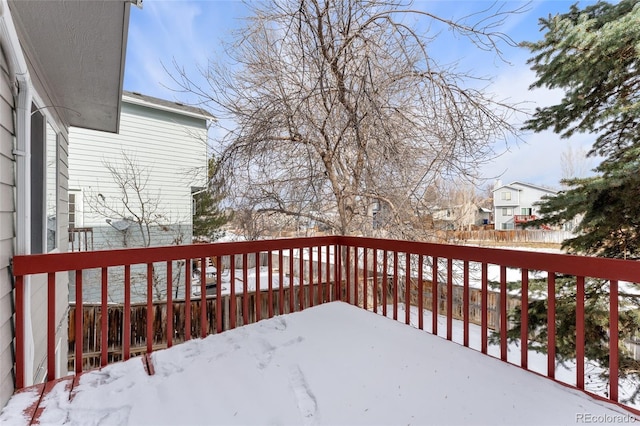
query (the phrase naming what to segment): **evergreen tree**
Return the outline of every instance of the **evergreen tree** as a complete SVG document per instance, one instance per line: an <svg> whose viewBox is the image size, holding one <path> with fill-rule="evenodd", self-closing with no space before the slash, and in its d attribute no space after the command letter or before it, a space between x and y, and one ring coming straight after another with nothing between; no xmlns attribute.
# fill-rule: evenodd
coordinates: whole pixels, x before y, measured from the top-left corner
<svg viewBox="0 0 640 426"><path fill-rule="evenodd" d="M539 20L544 36L540 41L523 43L534 55L529 61L538 78L531 87L563 88L565 94L559 104L537 109L524 128L536 132L551 129L562 137L584 132L594 136L594 143L589 154L604 158L593 177L563 179L563 183L568 189L542 201L540 211L545 218L530 224L560 224L582 216L577 237L564 241L563 246L572 252L616 258L637 259L640 253L640 0L623 0L615 4L601 2L581 9L576 5L571 6L569 12ZM588 278L585 283L585 356L600 369L599 379L607 382L609 355L609 282ZM556 284L556 361L562 364L574 361L576 354L576 277L557 276ZM640 364L625 347L623 342L636 337L640 326L637 295L626 293L621 287L619 319L619 378L631 381L635 391L625 399L634 402L640 399ZM547 353L547 313L546 280L530 283L531 292L527 309L529 324L529 349ZM509 332L509 340L519 340L521 311L519 307L509 315L514 326Z"/></svg>
<svg viewBox="0 0 640 426"><path fill-rule="evenodd" d="M578 228L579 236L563 242L570 251L616 258L639 258L640 251L640 72L640 5L638 0L623 0L616 4L601 2L583 9L573 4L569 12L540 20L541 30L546 31L543 40L523 43L534 55L529 61L538 78L532 87L562 88L565 92L563 99L556 105L538 109L526 124L525 129L540 131L551 128L562 137L568 137L577 132L593 134L595 139L590 155L599 155L605 159L595 170L597 176L562 180L569 189L543 201L541 208L545 223L561 224L579 215L585 215Z"/></svg>
<svg viewBox="0 0 640 426"><path fill-rule="evenodd" d="M207 169L208 180L207 187L202 191L194 195L195 208L193 218L193 234L195 238L202 237L213 241L221 235L220 229L229 219L225 213L219 209L219 204L223 198L223 196L212 183L212 177L215 172L216 163L213 157L208 160L208 171Z"/></svg>

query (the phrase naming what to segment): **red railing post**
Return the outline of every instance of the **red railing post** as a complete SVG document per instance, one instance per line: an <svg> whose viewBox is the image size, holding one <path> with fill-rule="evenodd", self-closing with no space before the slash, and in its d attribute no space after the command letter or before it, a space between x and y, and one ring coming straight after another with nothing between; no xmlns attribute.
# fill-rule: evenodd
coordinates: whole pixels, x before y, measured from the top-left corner
<svg viewBox="0 0 640 426"><path fill-rule="evenodd" d="M102 368L108 364L108 319L109 315L108 304L108 269L104 266L101 270L101 360L100 364Z"/></svg>
<svg viewBox="0 0 640 426"><path fill-rule="evenodd" d="M24 276L18 275L16 278L15 288L16 318L16 328L15 333L16 345L15 349L16 359L15 363L16 367L16 388L21 389L25 387L25 343L24 292Z"/></svg>
<svg viewBox="0 0 640 426"><path fill-rule="evenodd" d="M581 276L576 276L576 282L577 287L576 292L576 386L580 389L584 389L585 383L585 331L585 277Z"/></svg>
<svg viewBox="0 0 640 426"><path fill-rule="evenodd" d="M289 253L289 312L294 312L295 298L294 271L294 259L293 248L289 248ZM281 315L285 313L284 295L283 280L283 272L280 272L280 287L279 291L280 301L280 309L279 314ZM300 279L298 284L301 285Z"/></svg>
<svg viewBox="0 0 640 426"><path fill-rule="evenodd" d="M521 367L527 369L528 369L528 302L528 269L522 268L521 271L521 281L522 285L521 290L521 315L520 322L521 334L520 339L521 343L520 347L521 351Z"/></svg>
<svg viewBox="0 0 640 426"><path fill-rule="evenodd" d="M80 374L83 370L83 345L84 341L83 330L83 318L82 277L82 270L75 270L75 289L76 295L75 318L75 349L75 373ZM125 296L126 298L126 291Z"/></svg>
<svg viewBox="0 0 640 426"><path fill-rule="evenodd" d="M56 292L55 288L56 284L56 275L54 271L47 274L48 287L47 296L48 301L47 312L47 381L51 381L55 379L55 344L56 324L55 309L56 303L55 296Z"/></svg>
<svg viewBox="0 0 640 426"><path fill-rule="evenodd" d="M555 273L548 271L548 289L547 328L548 341L547 354L547 375L551 378L555 378L555 357L556 349L555 345L556 337L555 310Z"/></svg>
<svg viewBox="0 0 640 426"><path fill-rule="evenodd" d="M609 320L609 399L615 402L618 402L619 388L618 384L619 366L619 315L618 308L619 310L618 289L619 285L617 280L610 280L610 297Z"/></svg>

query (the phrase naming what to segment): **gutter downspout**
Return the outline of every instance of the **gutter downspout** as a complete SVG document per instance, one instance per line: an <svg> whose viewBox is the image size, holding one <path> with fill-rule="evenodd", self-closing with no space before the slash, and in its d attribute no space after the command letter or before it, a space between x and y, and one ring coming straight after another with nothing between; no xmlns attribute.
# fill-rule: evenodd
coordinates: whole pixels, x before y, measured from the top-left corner
<svg viewBox="0 0 640 426"><path fill-rule="evenodd" d="M14 151L16 166L16 202L15 206L16 214L16 255L24 255L31 254L31 145L31 120L32 86L26 62L14 24L7 0L1 0L0 7L0 44L8 62L10 78L15 84L12 89L16 106L16 145ZM33 374L35 354L31 313L31 283L30 276L24 276L24 306L15 308L23 310L25 325L25 373L24 382L25 386L33 385Z"/></svg>

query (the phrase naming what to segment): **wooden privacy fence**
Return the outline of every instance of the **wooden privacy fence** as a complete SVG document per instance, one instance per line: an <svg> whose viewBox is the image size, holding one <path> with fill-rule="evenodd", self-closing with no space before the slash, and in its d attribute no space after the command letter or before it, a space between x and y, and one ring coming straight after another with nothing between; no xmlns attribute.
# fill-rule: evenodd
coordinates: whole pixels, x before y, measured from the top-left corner
<svg viewBox="0 0 640 426"><path fill-rule="evenodd" d="M497 243L539 243L560 244L565 240L576 236L569 231L555 230L519 229L517 230L482 230L460 231L437 231L437 237L439 241L483 241Z"/></svg>
<svg viewBox="0 0 640 426"><path fill-rule="evenodd" d="M274 315L286 314L297 311L296 307L310 300L310 285L274 289L270 298L268 290L261 291L261 297L256 297L256 292L248 292L246 300L241 293L236 294L235 326L243 325L256 322L257 318L268 318ZM82 342L83 346L83 370L101 367L101 358L102 308L101 304L83 304L82 324L83 328ZM124 308L123 304L108 304L107 309L107 352L108 364L123 360ZM147 303L137 303L130 306L130 352L131 356L147 353ZM167 348L167 300L154 302L152 307L153 329L153 350ZM186 326L186 300L173 300L172 304L173 344L184 342ZM75 303L71 303L69 313L68 345L69 343L68 364L70 371L74 369L76 336L75 329ZM206 335L216 333L217 306L216 295L210 295L205 298L206 308ZM190 299L191 311L190 327L192 336L201 336L201 298ZM222 331L230 329L231 319L231 295L224 295L221 305ZM320 287L322 291L313 292L313 305L333 300L333 283ZM262 311L257 315L256 309ZM299 300L302 295L304 301Z"/></svg>
<svg viewBox="0 0 640 426"><path fill-rule="evenodd" d="M267 290L261 291L261 297L256 297L256 291L247 293L248 323L253 323L258 318L267 318L275 314L286 314L296 311L290 306L300 306L300 286L295 286L292 292L290 287L274 290L270 301ZM102 322L102 304L83 304L83 370L100 367ZM107 355L109 363L123 360L123 328L124 308L123 304L109 304L107 308L108 322ZM132 356L139 355L147 352L147 303L131 304L131 335L130 348ZM153 302L153 350L167 348L167 300ZM185 341L185 326L186 304L184 300L173 300L173 344ZM383 279L378 279L376 284L371 277L367 279L368 293L368 307L373 306L373 293L377 291L377 297L381 302L385 297L387 304L393 304L393 277L387 277L386 293L383 289ZM500 294L496 292L488 292L488 329L498 330L500 318ZM480 326L482 319L481 289L470 289L469 322ZM75 303L71 303L69 314L69 335L68 367L72 371L75 361ZM451 304L452 319L464 320L463 286L452 285L453 296ZM210 295L205 298L207 334L216 334L216 295ZM191 299L191 335L196 336L202 335L200 328L201 298ZM448 308L447 295L448 287L446 283L438 283L438 314L447 316ZM323 291L313 293L314 305L333 299L334 283L319 285ZM221 313L223 330L230 329L230 295L222 296ZM236 294L236 304L239 308L235 314L237 326L244 325L243 294ZM418 306L418 280L410 277L410 306ZM432 305L431 281L425 281L422 296L424 305L428 310ZM398 301L406 304L405 277L398 276ZM520 299L509 296L507 308L511 310L520 305ZM310 285L303 285L302 290L305 301L310 298ZM361 296L358 301L359 307L365 304ZM256 309L261 309L260 315L256 315ZM363 285L360 279L357 285ZM256 307L259 300L260 308Z"/></svg>

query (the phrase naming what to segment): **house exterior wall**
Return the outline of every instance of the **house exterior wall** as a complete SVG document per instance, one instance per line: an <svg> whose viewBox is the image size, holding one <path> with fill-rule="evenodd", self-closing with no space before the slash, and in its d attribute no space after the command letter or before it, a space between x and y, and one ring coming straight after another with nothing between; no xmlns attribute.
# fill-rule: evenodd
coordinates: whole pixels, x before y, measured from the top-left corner
<svg viewBox="0 0 640 426"><path fill-rule="evenodd" d="M15 180L15 163L13 150L15 146L14 111L14 101L4 56L0 55L0 180L0 343L0 407L4 405L13 392L13 310L13 289L8 269L10 260L15 253L16 235L15 194L18 190ZM39 173L43 181L31 183L42 186L43 201L41 206L53 206L43 213L43 224L32 224L31 235L41 234L45 252L66 251L68 240L66 230L68 224L66 211L68 178L67 163L68 138L65 127L54 112L42 107L51 104L51 100L39 95L47 92L39 79L33 78L34 107L42 112L47 130L42 135L53 142L45 148L50 151ZM56 326L57 357L56 369L66 374L67 344L67 329L66 325L68 305L68 275L59 273L56 278ZM36 276L30 280L31 324L46 324L46 310L47 296L46 277ZM35 384L45 378L47 354L45 327L32 327L34 354L31 378ZM47 250L47 237L51 238L51 244L56 249ZM56 233L47 229L47 222L55 228Z"/></svg>
<svg viewBox="0 0 640 426"><path fill-rule="evenodd" d="M535 204L541 201L542 197L546 195L555 195L555 191L518 182L514 182L510 184L494 189L494 222L496 230L515 229L515 222L514 220L516 215L529 215L540 216L539 209Z"/></svg>
<svg viewBox="0 0 640 426"><path fill-rule="evenodd" d="M13 392L13 386L12 369L13 365L12 350L13 341L12 330L13 295L9 269L10 260L13 255L15 238L14 211L14 158L12 153L14 142L13 110L14 106L9 80L8 70L4 55L0 55L0 407L4 406Z"/></svg>
<svg viewBox="0 0 640 426"><path fill-rule="evenodd" d="M192 187L201 187L205 185L207 154L206 140L207 136L206 120L130 103L125 99L122 106L120 132L115 134L76 128L70 130L71 147L69 154L70 171L69 190L78 191L83 211L77 211L76 221L84 227L94 227L95 249L114 247L113 239L119 240L118 232L106 223L107 216L96 213L94 208L98 194L121 207L121 194L106 164L124 168L124 155L136 162L139 170L148 178L146 191L148 198L161 201L157 213L167 218L162 220L164 224L180 224L184 233L184 242L191 242L192 214ZM172 236L159 234L159 239L166 244L171 243Z"/></svg>

